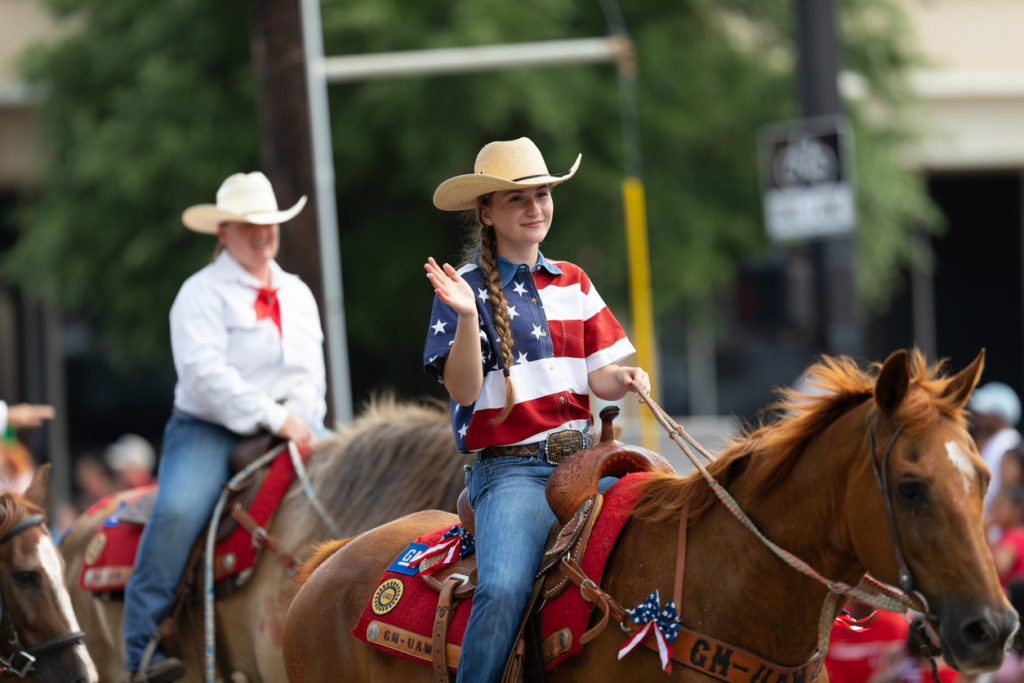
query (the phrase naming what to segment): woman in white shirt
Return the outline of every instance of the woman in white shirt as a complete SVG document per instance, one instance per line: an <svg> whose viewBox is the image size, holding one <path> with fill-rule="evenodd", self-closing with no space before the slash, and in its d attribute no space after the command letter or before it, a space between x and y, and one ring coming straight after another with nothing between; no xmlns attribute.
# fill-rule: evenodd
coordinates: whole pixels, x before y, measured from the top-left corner
<svg viewBox="0 0 1024 683"><path fill-rule="evenodd" d="M172 681L186 675L182 663L158 650L144 672L137 671L148 641L171 601L193 544L208 520L228 476L229 457L238 440L261 429L304 445L325 432L326 388L322 331L317 305L308 287L297 276L284 272L274 260L279 248L279 225L297 215L307 201L304 196L288 210L279 210L270 181L260 172L230 175L218 190L216 203L192 206L181 215L185 226L197 232L218 235L218 248L213 261L184 282L170 311L171 342L177 376L173 413L166 426L158 470L159 491L154 510L140 540L135 566L126 588L124 616L125 664L135 680Z"/></svg>

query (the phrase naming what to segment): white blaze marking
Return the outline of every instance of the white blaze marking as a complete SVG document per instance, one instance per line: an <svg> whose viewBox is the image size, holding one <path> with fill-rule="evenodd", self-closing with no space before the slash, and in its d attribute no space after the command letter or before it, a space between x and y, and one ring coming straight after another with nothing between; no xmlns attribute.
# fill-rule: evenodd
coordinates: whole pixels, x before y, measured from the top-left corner
<svg viewBox="0 0 1024 683"><path fill-rule="evenodd" d="M974 470L974 468L969 457L959 445L953 441L947 441L945 445L950 462L959 470L964 483L965 493L970 493Z"/></svg>
<svg viewBox="0 0 1024 683"><path fill-rule="evenodd" d="M40 561L57 599L58 608L69 624L69 631L73 632L81 630L73 609L70 597L64 582L60 557L51 537L48 533L40 534L37 550ZM90 683L97 683L99 679L95 665L83 644L79 643L72 647L76 654L82 661Z"/></svg>

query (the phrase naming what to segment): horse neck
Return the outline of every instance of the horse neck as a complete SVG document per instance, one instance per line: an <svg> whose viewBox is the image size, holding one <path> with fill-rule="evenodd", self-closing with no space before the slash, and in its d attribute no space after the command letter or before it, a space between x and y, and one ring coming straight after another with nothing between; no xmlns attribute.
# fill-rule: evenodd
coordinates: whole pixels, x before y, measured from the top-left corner
<svg viewBox="0 0 1024 683"><path fill-rule="evenodd" d="M869 401L849 410L808 440L797 453L789 454L795 460L790 471L775 485L754 495L741 474L732 488L738 501L769 539L803 559L829 579L856 582L864 572L857 560L849 530L851 517L859 507L855 503L875 488L868 445L868 424L871 405Z"/></svg>
<svg viewBox="0 0 1024 683"><path fill-rule="evenodd" d="M799 664L811 656L817 643L818 621L827 592L825 587L776 556L729 512L724 505L716 504L691 528L684 596L684 623L707 623L706 634L746 648L781 664ZM807 442L787 475L772 488L753 496L750 468L729 487L744 511L765 536L792 555L808 563L825 578L855 584L864 573L853 552L846 513L848 493L871 478L865 437L868 407L862 405L844 414ZM692 603L691 596L701 596L701 604ZM672 534L671 527L662 532Z"/></svg>

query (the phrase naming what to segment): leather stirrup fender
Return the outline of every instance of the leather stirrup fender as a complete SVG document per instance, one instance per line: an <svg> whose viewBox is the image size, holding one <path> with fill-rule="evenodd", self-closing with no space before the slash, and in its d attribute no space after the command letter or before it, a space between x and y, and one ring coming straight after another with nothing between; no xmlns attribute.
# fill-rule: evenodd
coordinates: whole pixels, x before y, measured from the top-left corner
<svg viewBox="0 0 1024 683"><path fill-rule="evenodd" d="M447 636L449 624L454 611L453 594L456 586L461 583L461 579L454 577L449 577L442 587L435 612L432 633L432 661L435 683L449 683L450 679L448 671L447 646Z"/></svg>

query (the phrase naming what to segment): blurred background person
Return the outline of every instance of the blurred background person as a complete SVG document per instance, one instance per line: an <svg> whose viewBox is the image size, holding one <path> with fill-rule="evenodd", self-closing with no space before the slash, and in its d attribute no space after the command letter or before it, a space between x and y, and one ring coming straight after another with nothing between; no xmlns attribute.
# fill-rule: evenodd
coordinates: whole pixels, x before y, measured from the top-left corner
<svg viewBox="0 0 1024 683"><path fill-rule="evenodd" d="M856 622L855 627L837 620L831 629L829 650L824 660L831 683L865 683L890 666L891 661L903 647L908 633L908 624L902 615L883 611L876 611L869 606L851 600L843 608L850 621Z"/></svg>
<svg viewBox="0 0 1024 683"><path fill-rule="evenodd" d="M22 494L31 481L32 476L35 470L35 461L28 449L14 436L13 432L5 432L0 440L0 490L12 490Z"/></svg>
<svg viewBox="0 0 1024 683"><path fill-rule="evenodd" d="M1024 485L1024 442L1016 447L1005 452L1000 462L999 469L999 479L1001 486L1007 486L1011 487Z"/></svg>
<svg viewBox="0 0 1024 683"><path fill-rule="evenodd" d="M23 492L31 480L36 464L32 454L17 438L16 430L39 427L55 417L55 410L51 405L30 404L24 403L8 405L5 401L0 400L0 490L10 489L19 493Z"/></svg>
<svg viewBox="0 0 1024 683"><path fill-rule="evenodd" d="M24 403L9 405L4 401L0 399L0 433L5 433L9 430L40 427L45 421L55 418L55 409L51 405L28 404Z"/></svg>
<svg viewBox="0 0 1024 683"><path fill-rule="evenodd" d="M990 518L993 524L998 527L996 534L998 540L992 545L992 551L1000 581L1004 588L1014 579L1024 579L1024 488L1017 486L1009 486L1004 484L992 499Z"/></svg>
<svg viewBox="0 0 1024 683"><path fill-rule="evenodd" d="M155 452L149 441L140 435L128 433L121 436L104 450L103 460L113 475L113 485L117 490L121 490L140 487L154 482L153 470L156 460Z"/></svg>
<svg viewBox="0 0 1024 683"><path fill-rule="evenodd" d="M993 683L1018 683L1024 680L1024 636L1018 631L1007 654L1001 667L990 676ZM1024 579L1016 579L1010 581L1006 588L1007 595L1012 605L1020 614L1024 614Z"/></svg>
<svg viewBox="0 0 1024 683"><path fill-rule="evenodd" d="M91 454L86 454L76 460L74 471L74 481L77 493L75 501L76 514L82 513L99 500L116 491L115 484L110 472L101 459Z"/></svg>
<svg viewBox="0 0 1024 683"><path fill-rule="evenodd" d="M1019 397L1011 387L1004 383L996 381L988 383L976 389L969 400L968 407L972 412L970 430L980 454L990 471L991 478L985 499L985 514L989 515L992 501L1000 487L1001 462L1005 453L1021 444L1021 435L1015 428L1019 421L1021 413L1021 405Z"/></svg>
<svg viewBox="0 0 1024 683"><path fill-rule="evenodd" d="M183 283L170 310L171 346L177 378L173 411L165 429L158 472L159 488L154 508L141 536L133 570L125 589L123 634L126 653L125 666L135 682L166 683L185 676L183 663L157 647L150 662L143 662L144 650L173 598L191 547L208 520L228 476L230 452L244 436L264 430L302 446L325 434L326 380L322 331L317 304L308 286L298 277L283 270L275 261L280 245L280 225L294 218L306 204L303 196L290 209L280 210L270 180L261 172L235 173L224 180L216 194L216 204L195 204L184 211L181 222L192 231L216 237L215 259Z"/></svg>

